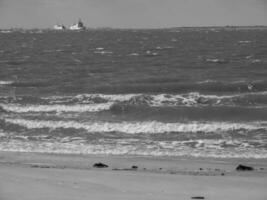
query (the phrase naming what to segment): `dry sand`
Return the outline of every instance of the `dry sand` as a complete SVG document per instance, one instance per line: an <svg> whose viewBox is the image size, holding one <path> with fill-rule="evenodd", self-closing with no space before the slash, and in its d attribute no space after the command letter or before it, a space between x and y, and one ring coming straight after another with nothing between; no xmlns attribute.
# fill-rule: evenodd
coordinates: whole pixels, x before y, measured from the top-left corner
<svg viewBox="0 0 267 200"><path fill-rule="evenodd" d="M85 199L100 200L104 199L115 200L126 200L130 199L139 200L166 200L170 199L181 200L191 199L194 196L202 196L206 199L223 200L267 200L267 160L248 159L244 160L238 159L210 159L180 158L125 157L123 156L100 156L41 154L35 153L22 153L0 152L0 200L76 200ZM246 164L254 167L255 171L245 172L236 172L235 167L240 163ZM109 168L101 169L92 168L92 165L97 162L102 162L109 165ZM132 165L138 166L138 170L131 170Z"/></svg>

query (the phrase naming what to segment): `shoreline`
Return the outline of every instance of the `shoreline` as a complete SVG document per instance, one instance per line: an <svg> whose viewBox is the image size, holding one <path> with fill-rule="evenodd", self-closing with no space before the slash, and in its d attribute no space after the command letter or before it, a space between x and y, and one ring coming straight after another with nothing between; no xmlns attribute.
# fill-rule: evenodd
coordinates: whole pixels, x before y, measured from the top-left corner
<svg viewBox="0 0 267 200"><path fill-rule="evenodd" d="M97 199L101 200L108 199L160 199L164 200L173 199L190 199L193 197L204 197L204 199L212 199L221 200L225 199L242 200L250 199L265 200L267 196L267 191L265 190L267 183L267 160L261 159L213 159L207 158L203 159L179 157L166 158L130 156L77 155L10 152L0 152L0 198L4 200L14 200L18 199L22 200L57 199ZM243 164L251 166L256 170L240 172L235 169L238 164ZM93 165L100 162L106 164L109 168L94 168Z"/></svg>
<svg viewBox="0 0 267 200"><path fill-rule="evenodd" d="M118 168L123 168L127 169L132 166L136 166L140 169L150 170L148 169L156 170L160 168L166 170L187 171L197 171L200 167L202 172L206 168L211 169L210 165L215 169L219 168L230 173L236 173L236 167L240 164L249 165L255 168L254 172L267 173L267 159L261 158L224 158L179 156L148 156L126 155L115 155L93 154L73 154L26 152L0 151L0 165L21 165L30 166L31 163L42 163L47 165L51 165L51 168L55 167L62 168L62 167L67 168L92 169L93 163L102 162L109 165L108 169L112 170Z"/></svg>

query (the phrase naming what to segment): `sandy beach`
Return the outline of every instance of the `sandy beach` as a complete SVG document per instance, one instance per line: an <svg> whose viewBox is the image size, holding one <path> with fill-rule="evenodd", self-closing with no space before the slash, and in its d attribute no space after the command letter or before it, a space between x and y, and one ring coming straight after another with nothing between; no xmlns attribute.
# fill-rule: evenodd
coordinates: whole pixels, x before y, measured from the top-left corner
<svg viewBox="0 0 267 200"><path fill-rule="evenodd" d="M180 158L164 157L160 158L146 157L79 155L42 154L36 153L22 153L0 152L0 200L30 200L51 199L55 200L60 199L102 199L167 199L190 199L193 197L204 197L205 199L228 200L248 200L252 199L257 200L267 200L267 194L266 188L267 184L267 164L266 160L246 159L212 159ZM236 171L235 168L240 163L253 166L255 170L251 171ZM107 164L110 167L101 169L93 168L93 164L99 162ZM137 166L137 169L132 169L132 166Z"/></svg>

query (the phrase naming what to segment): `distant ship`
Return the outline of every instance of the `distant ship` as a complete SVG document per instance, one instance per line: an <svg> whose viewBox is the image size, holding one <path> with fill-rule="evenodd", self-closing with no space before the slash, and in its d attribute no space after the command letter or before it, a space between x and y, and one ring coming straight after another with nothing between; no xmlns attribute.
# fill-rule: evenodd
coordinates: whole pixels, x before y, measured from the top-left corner
<svg viewBox="0 0 267 200"><path fill-rule="evenodd" d="M81 20L80 18L78 22L79 23L74 24L69 27L70 30L84 30L85 28L85 27L82 21Z"/></svg>
<svg viewBox="0 0 267 200"><path fill-rule="evenodd" d="M65 30L67 28L63 25L59 25L57 24L55 25L54 26L54 30Z"/></svg>

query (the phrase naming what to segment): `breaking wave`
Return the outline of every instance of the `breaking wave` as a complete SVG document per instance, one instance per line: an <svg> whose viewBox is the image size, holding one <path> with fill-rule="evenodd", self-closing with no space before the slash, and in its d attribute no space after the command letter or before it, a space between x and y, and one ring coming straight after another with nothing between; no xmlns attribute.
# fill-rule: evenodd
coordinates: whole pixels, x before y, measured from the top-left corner
<svg viewBox="0 0 267 200"><path fill-rule="evenodd" d="M69 143L63 142L38 142L40 141L25 142L20 140L14 141L0 142L0 150L3 151L29 152L52 153L77 154L118 155L127 155L150 156L185 156L202 157L225 158L267 158L267 150L256 149L251 146L247 146L246 142L239 141L211 140L202 140L180 141L171 142L165 141L148 143L137 140L124 140L110 141L103 140L100 144L90 144L82 142L73 142ZM230 148L223 148L220 146L226 143L237 145ZM188 143L194 143L196 147L191 147Z"/></svg>
<svg viewBox="0 0 267 200"><path fill-rule="evenodd" d="M129 134L157 134L161 133L182 132L188 132L192 133L197 132L223 132L239 130L258 130L262 129L267 130L267 123L261 122L240 123L220 122L201 122L179 123L164 123L155 121L137 122L122 122L118 123L104 122L88 122L66 121L56 121L36 120L16 119L12 119L4 119L5 123L8 123L24 127L28 129L40 129L47 128L51 130L56 129L84 129L90 133L101 132L119 132Z"/></svg>
<svg viewBox="0 0 267 200"><path fill-rule="evenodd" d="M124 109L128 106L166 107L183 106L189 107L210 106L216 107L221 106L233 107L260 108L267 108L267 91L262 92L247 93L231 95L206 95L198 93L176 94L127 94L115 95L93 94L87 94L67 97L63 96L46 98L28 97L19 97L15 99L4 97L0 97L0 107L7 112L21 113L34 112L55 112L59 113L64 112L97 112L118 109Z"/></svg>

